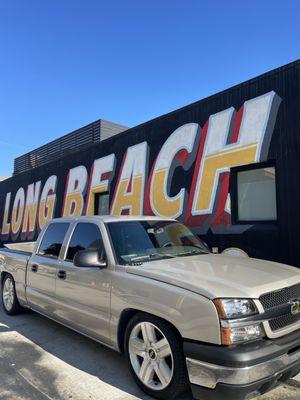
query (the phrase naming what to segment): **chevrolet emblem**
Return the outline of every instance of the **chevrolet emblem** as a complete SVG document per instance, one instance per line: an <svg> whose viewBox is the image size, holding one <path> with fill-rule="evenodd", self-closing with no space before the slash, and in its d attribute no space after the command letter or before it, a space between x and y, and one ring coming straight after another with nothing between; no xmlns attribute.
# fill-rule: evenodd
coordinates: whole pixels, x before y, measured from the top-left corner
<svg viewBox="0 0 300 400"><path fill-rule="evenodd" d="M300 313L300 300L291 300L291 313L292 315L296 315Z"/></svg>

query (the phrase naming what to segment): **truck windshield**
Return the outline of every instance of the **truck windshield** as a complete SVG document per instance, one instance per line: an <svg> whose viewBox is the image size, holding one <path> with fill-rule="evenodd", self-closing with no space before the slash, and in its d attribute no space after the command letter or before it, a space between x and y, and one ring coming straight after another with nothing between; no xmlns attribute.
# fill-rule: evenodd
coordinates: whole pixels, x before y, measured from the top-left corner
<svg viewBox="0 0 300 400"><path fill-rule="evenodd" d="M175 221L150 221L133 221L111 222L106 224L108 228L117 260L119 264L124 265L137 264L141 264L145 262L168 258L204 254L210 253L205 246L187 227Z"/></svg>

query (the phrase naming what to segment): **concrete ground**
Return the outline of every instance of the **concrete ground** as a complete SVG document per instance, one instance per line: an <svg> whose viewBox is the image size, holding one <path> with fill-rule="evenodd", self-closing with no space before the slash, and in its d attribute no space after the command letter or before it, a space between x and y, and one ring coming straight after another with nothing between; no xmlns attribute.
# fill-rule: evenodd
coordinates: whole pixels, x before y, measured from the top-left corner
<svg viewBox="0 0 300 400"><path fill-rule="evenodd" d="M64 327L33 312L28 312L18 317L8 317L0 308L0 400L117 400L150 399L140 391L130 377L126 364L122 356ZM276 400L281 399L300 400L300 380L291 380L283 387L279 388L260 398L259 400ZM179 400L192 400L192 394L188 393Z"/></svg>

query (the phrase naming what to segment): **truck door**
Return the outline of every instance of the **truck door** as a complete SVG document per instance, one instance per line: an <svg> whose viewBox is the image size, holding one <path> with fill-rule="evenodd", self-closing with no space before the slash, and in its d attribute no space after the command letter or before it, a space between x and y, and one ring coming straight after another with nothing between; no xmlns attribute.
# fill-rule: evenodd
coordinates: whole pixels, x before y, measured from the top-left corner
<svg viewBox="0 0 300 400"><path fill-rule="evenodd" d="M107 341L109 337L110 303L110 297L111 275L109 268L100 269L99 267L80 267L74 266L73 261L75 254L79 251L87 249L98 249L100 257L105 257L102 236L98 225L88 222L78 222L75 226L69 242L66 246L65 253L62 258L57 272L56 293L57 308L56 313L57 318L64 321L68 325L100 340Z"/></svg>
<svg viewBox="0 0 300 400"><path fill-rule="evenodd" d="M60 251L67 232L69 228L70 224L65 222L56 222L50 224L46 229L36 253L30 258L28 265L26 294L28 303L38 311L50 315L54 313L56 305L55 295L55 288L59 256Z"/></svg>

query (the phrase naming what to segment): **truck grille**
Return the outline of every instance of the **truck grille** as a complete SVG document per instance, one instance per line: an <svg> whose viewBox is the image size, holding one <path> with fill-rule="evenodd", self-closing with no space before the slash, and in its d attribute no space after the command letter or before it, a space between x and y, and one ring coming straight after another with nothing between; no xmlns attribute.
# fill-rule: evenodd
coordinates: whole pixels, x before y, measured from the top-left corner
<svg viewBox="0 0 300 400"><path fill-rule="evenodd" d="M259 298L260 301L265 310L281 305L289 303L290 300L296 299L300 299L300 284L295 285L278 291L266 293ZM276 331L290 325L295 323L300 320L300 314L298 315L287 314L287 315L282 316L274 319L269 322L270 327L272 331Z"/></svg>

